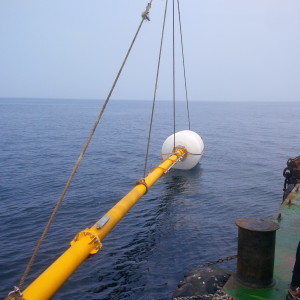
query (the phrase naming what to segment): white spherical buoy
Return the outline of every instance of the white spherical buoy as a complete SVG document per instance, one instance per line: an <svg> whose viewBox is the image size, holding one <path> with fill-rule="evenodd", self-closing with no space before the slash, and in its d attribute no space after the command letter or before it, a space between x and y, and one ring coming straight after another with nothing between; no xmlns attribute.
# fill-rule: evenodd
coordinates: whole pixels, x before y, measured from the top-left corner
<svg viewBox="0 0 300 300"><path fill-rule="evenodd" d="M178 169L183 169L187 170L191 169L196 166L199 162L203 154L204 150L204 144L202 138L196 133L192 131L188 130L183 130L175 133L175 148L181 146L186 148L188 152L187 156L181 161L175 164L173 168ZM174 147L174 134L167 138L163 144L162 149L162 155L165 160L173 151Z"/></svg>

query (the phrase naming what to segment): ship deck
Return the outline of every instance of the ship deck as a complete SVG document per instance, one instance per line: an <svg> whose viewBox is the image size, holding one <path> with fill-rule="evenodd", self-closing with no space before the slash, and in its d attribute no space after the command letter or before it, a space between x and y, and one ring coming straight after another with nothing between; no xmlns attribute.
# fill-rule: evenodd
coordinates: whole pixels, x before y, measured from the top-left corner
<svg viewBox="0 0 300 300"><path fill-rule="evenodd" d="M288 286L291 280L292 274L292 270L294 265L296 252L300 237L300 184L297 184L293 190L288 196L282 204L274 217L275 221L280 225L280 229L276 232L275 260L274 269L274 285L268 288L263 288L257 289L245 287L238 282L235 275L231 276L230 278L223 288L226 293L234 298L234 300L282 300L286 297Z"/></svg>

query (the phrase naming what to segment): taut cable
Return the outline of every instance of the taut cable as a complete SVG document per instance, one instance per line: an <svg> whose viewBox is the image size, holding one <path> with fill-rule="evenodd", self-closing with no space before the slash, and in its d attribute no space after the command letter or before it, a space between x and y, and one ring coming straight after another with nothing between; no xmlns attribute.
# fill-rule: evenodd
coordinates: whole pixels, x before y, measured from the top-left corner
<svg viewBox="0 0 300 300"><path fill-rule="evenodd" d="M123 69L133 46L143 23L146 18L142 15L142 19L139 25L136 33L133 39L122 64L112 86L109 93L95 122L91 132L86 142L80 155L79 156L71 174L59 199L46 226L31 257L23 275L22 276L18 286L19 289L21 289L30 270L34 262L36 256L45 238L46 234L47 234L61 204L68 189L85 153L94 134L103 114L112 94L115 87ZM148 17L149 10L151 6L152 1L146 6L146 16Z"/></svg>
<svg viewBox="0 0 300 300"><path fill-rule="evenodd" d="M182 58L183 66L184 75L185 89L186 101L187 113L188 119L189 131L191 126L190 117L189 107L188 94L187 85L186 74L185 59L184 55L183 38L182 28L181 17L180 9L179 0L177 0L178 8L179 25L180 29L181 45Z"/></svg>
<svg viewBox="0 0 300 300"><path fill-rule="evenodd" d="M156 99L156 95L157 91L159 74L160 68L161 57L163 44L165 27L166 17L168 2L168 0L166 0L164 16L162 28L161 39L160 45L159 56L158 60L156 78L154 92L152 107L151 117L150 122L148 138L147 145L145 160L144 169L144 178L146 175L147 165L149 152L152 129L152 126L153 122L155 105Z"/></svg>

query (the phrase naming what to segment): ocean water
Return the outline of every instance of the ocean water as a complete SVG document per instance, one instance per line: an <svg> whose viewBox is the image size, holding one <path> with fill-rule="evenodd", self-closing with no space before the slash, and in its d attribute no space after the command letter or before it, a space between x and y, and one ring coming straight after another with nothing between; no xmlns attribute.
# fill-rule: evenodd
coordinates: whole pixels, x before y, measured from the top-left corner
<svg viewBox="0 0 300 300"><path fill-rule="evenodd" d="M237 250L237 231L235 219L246 216L271 217L281 203L283 181L282 172L288 158L299 155L300 149L299 128L300 103L277 103L191 102L191 129L202 135L205 145L205 152L200 165L190 171L171 170L166 176L159 180L105 239L101 252L85 261L52 299L147 299L169 299L185 272L208 261L235 254ZM19 281L27 263L81 151L102 105L101 101L82 100L0 99L0 298L4 298ZM63 252L78 232L92 225L134 186L136 180L142 177L149 122L151 103L146 101L124 101L110 102L62 205L32 268L25 286L29 283ZM163 142L172 132L172 102L157 102L149 160L148 171L161 161L160 151ZM177 104L176 131L187 129L187 121L184 101ZM217 266L234 270L236 261L228 261Z"/></svg>

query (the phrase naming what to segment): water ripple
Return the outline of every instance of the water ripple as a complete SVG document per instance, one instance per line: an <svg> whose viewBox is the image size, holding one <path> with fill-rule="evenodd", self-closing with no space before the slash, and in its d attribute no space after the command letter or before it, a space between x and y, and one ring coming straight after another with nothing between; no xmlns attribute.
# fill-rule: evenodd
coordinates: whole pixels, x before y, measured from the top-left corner
<svg viewBox="0 0 300 300"><path fill-rule="evenodd" d="M191 114L193 129L203 136L206 149L201 165L189 172L172 170L155 185L138 203L103 242L103 247L99 254L88 259L52 299L143 299L148 300L169 299L178 282L186 271L206 262L236 253L237 237L236 219L245 216L271 217L280 204L282 188L282 170L288 157L299 155L299 142L295 132L285 120L299 118L295 115L299 108L291 109L284 104L270 105L259 103L231 103L221 104L194 102ZM13 285L17 284L31 254L80 152L98 111L99 103L91 101L76 101L50 100L36 101L28 99L23 101L0 101L0 123L2 144L0 150L0 238L6 242L0 253L0 297L4 297ZM93 224L98 219L133 187L137 179L142 177L144 155L145 151L148 114L145 110L145 102L116 101L111 103L110 108L92 142L68 192L28 278L28 283L65 250L76 233ZM158 102L157 107L157 121L154 126L149 159L149 170L160 161L160 148L165 138L172 133L172 128L165 116L169 102ZM235 269L235 261L222 263L223 268ZM184 109L178 109L178 119L184 119ZM184 125L178 124L178 128L184 129Z"/></svg>

